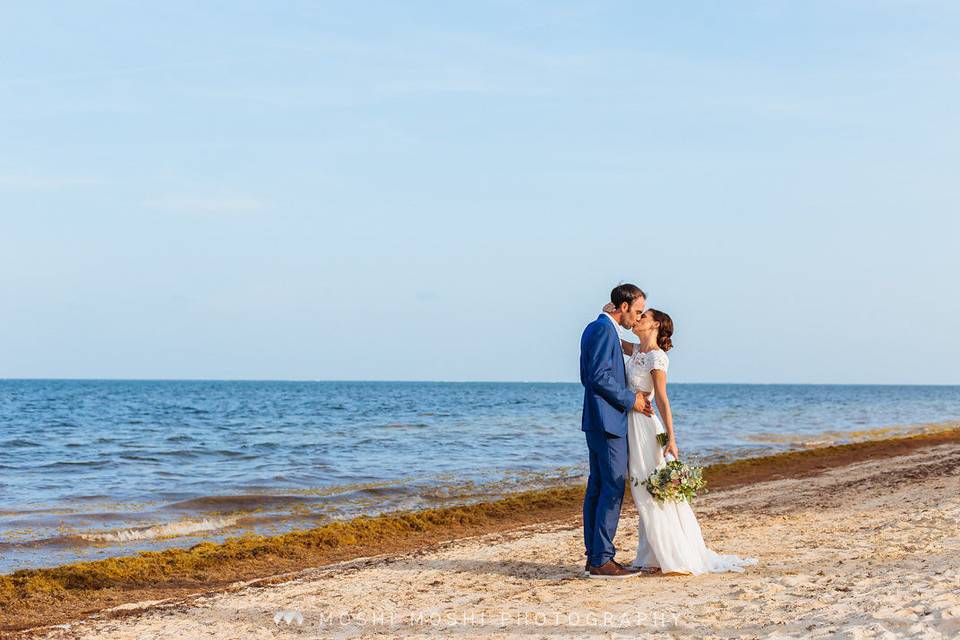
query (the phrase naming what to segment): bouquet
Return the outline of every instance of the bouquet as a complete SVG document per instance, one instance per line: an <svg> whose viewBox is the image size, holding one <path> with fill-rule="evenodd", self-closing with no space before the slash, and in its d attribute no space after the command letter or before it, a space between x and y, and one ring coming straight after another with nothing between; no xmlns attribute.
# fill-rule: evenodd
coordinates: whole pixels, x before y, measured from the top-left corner
<svg viewBox="0 0 960 640"><path fill-rule="evenodd" d="M702 476L703 468L698 466L690 466L678 460L669 460L665 465L656 469L643 484L647 490L656 500L661 502L668 501L691 501L700 492L706 492L706 482ZM639 479L634 478L634 486L639 485Z"/></svg>

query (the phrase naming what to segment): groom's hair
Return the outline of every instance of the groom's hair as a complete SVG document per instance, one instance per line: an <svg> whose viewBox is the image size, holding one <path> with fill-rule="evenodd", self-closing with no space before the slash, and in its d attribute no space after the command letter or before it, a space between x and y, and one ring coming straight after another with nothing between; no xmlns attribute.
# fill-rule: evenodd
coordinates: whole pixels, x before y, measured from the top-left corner
<svg viewBox="0 0 960 640"><path fill-rule="evenodd" d="M638 298L646 298L646 294L636 285L627 283L616 286L611 292L610 300L618 310L623 303L630 305Z"/></svg>

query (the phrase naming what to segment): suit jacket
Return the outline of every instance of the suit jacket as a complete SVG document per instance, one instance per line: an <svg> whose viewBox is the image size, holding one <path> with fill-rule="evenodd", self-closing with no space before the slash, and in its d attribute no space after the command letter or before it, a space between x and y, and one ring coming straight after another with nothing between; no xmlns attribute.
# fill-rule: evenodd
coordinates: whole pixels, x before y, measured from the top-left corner
<svg viewBox="0 0 960 640"><path fill-rule="evenodd" d="M582 431L602 431L622 437L627 433L627 414L636 401L636 394L627 387L624 359L619 336L608 315L602 314L587 326L581 336L580 375L584 390L582 421Z"/></svg>

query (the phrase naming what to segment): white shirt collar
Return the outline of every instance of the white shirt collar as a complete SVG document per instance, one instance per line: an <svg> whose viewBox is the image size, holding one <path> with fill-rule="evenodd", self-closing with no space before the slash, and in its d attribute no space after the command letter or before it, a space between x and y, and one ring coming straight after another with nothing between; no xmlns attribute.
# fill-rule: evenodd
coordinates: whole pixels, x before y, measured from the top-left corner
<svg viewBox="0 0 960 640"><path fill-rule="evenodd" d="M619 325L615 319L609 314L605 312L603 312L603 316L604 315L613 323L614 327L618 334L619 336Z"/></svg>
<svg viewBox="0 0 960 640"><path fill-rule="evenodd" d="M612 316L605 312L602 313L610 320L614 327L618 340L624 340L623 336L621 332L622 328L613 318ZM630 333L626 330L623 330L624 333Z"/></svg>

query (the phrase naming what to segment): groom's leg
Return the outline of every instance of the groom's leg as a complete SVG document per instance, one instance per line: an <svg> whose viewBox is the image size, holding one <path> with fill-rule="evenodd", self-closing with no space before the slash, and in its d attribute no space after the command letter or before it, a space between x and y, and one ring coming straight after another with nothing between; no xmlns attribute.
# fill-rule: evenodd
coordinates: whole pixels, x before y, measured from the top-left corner
<svg viewBox="0 0 960 640"><path fill-rule="evenodd" d="M627 437L619 437L605 433L601 434L605 439L603 451L598 457L598 467L600 471L601 486L596 513L596 527L594 539L591 547L592 555L590 561L593 566L601 566L615 557L616 550L613 541L617 530L625 487L627 464Z"/></svg>
<svg viewBox="0 0 960 640"><path fill-rule="evenodd" d="M584 542L587 559L591 558L591 552L596 530L596 518L597 506L601 490L601 479L599 466L598 455L595 449L606 446L603 432L584 432L587 440L589 460L589 475L584 497L583 508Z"/></svg>

